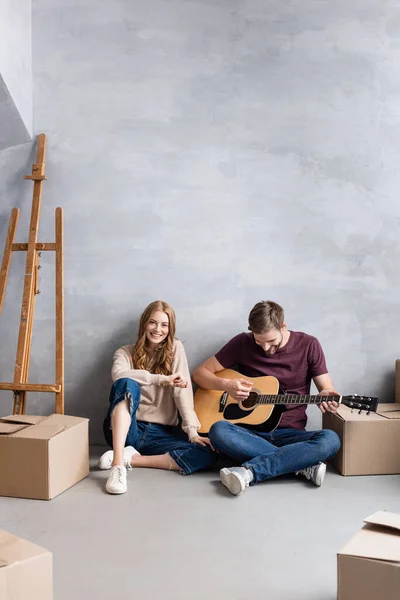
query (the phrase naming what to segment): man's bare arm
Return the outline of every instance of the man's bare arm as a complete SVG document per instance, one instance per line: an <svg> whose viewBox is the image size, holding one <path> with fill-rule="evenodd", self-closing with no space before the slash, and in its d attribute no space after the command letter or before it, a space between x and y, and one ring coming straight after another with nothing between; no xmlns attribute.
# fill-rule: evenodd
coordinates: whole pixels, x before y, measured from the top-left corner
<svg viewBox="0 0 400 600"><path fill-rule="evenodd" d="M252 387L252 383L244 378L236 379L227 379L216 376L215 373L224 369L215 356L209 358L198 367L195 370L192 377L196 384L205 389L219 390L228 392L233 397L237 400L242 400L247 398Z"/></svg>
<svg viewBox="0 0 400 600"><path fill-rule="evenodd" d="M315 377L313 380L318 390L321 395L327 395L335 397L340 395L335 389L331 377L328 373ZM337 401L332 400L332 401L323 402L318 405L322 413L329 412L336 412L338 405Z"/></svg>

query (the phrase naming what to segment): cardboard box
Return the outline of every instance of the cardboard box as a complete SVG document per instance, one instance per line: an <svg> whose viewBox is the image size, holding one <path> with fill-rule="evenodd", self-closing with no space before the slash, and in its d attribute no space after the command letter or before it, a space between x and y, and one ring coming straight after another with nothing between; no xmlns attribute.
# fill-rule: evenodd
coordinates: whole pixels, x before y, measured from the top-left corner
<svg viewBox="0 0 400 600"><path fill-rule="evenodd" d="M56 414L47 417L22 415L14 415L0 419L0 496L6 496L36 499L52 499L88 475L89 470L88 433L88 419Z"/></svg>
<svg viewBox="0 0 400 600"><path fill-rule="evenodd" d="M395 399L396 403L400 403L400 360L396 360L395 369Z"/></svg>
<svg viewBox="0 0 400 600"><path fill-rule="evenodd" d="M335 431L341 439L341 447L337 455L329 462L343 475L363 475L396 474L400 473L400 403L378 404L377 413L372 413L368 415L364 412L359 415L357 410L352 411L345 406L340 406L336 414L324 413L322 422L323 428Z"/></svg>
<svg viewBox="0 0 400 600"><path fill-rule="evenodd" d="M337 558L338 568L338 600L398 600L400 596L400 515L381 511L365 519L366 524L344 547L338 554Z"/></svg>
<svg viewBox="0 0 400 600"><path fill-rule="evenodd" d="M52 563L52 555L49 551L34 544L4 531L0 530L0 600L51 600L53 596Z"/></svg>

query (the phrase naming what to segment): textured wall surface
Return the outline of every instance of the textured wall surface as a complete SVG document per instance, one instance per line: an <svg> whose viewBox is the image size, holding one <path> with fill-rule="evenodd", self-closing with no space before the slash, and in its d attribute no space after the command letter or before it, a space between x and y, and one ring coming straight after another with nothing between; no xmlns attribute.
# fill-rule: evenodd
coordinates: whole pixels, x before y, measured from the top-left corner
<svg viewBox="0 0 400 600"><path fill-rule="evenodd" d="M48 154L40 232L41 241L53 241L54 207L65 208L66 266L66 412L91 417L92 441L102 441L101 422L107 405L113 349L133 339L139 315L146 304L159 297L172 303L178 315L178 335L184 342L192 368L233 335L247 328L247 311L260 299L275 299L286 308L288 329L308 331L320 338L336 387L344 393L372 393L387 401L393 400L394 360L399 357L399 325L400 147L399 2L342 0L294 2L266 1L149 0L144 3L127 0L35 0L33 6L33 70L35 133L48 133ZM0 153L0 245L4 243L11 206L22 209L18 241L26 240L31 198L31 183L22 181L34 160L34 148L29 144ZM54 376L53 283L54 271L51 256L44 256L34 333L31 381L51 381ZM14 256L4 312L0 320L0 380L12 379L22 286L23 256ZM35 412L50 410L52 398L31 395L28 407ZM0 412L7 415L12 406L10 395L1 394ZM317 409L310 410L312 426L321 425Z"/></svg>
<svg viewBox="0 0 400 600"><path fill-rule="evenodd" d="M0 150L15 145L31 140L33 126L32 111L31 43L31 0L0 0Z"/></svg>

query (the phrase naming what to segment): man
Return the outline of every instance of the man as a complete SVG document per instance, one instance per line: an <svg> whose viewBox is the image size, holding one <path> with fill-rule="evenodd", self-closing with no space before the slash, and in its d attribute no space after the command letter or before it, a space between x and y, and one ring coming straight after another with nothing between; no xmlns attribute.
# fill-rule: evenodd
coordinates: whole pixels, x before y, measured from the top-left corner
<svg viewBox="0 0 400 600"><path fill-rule="evenodd" d="M327 369L324 354L320 344L316 338L301 332L289 331L286 326L283 308L273 301L262 301L255 305L249 315L249 333L242 333L233 338L214 356L209 358L194 371L193 378L198 385L206 389L226 391L238 401L246 400L253 385L245 377L275 376L280 383L280 393L309 395L312 379L320 394L338 396ZM305 430L307 420L306 405L288 405L277 428L268 434L261 426L254 430L222 420L216 423L210 428L209 437L214 448L230 457L241 466L220 469L221 482L234 495L239 495L250 485L281 475L294 472L304 476L319 487L325 478L326 466L323 462L336 454L340 446L340 440L335 432L328 430L310 432ZM239 379L222 379L214 374L225 368L236 368L244 377ZM335 412L338 406L337 401L329 400L318 405L321 411Z"/></svg>

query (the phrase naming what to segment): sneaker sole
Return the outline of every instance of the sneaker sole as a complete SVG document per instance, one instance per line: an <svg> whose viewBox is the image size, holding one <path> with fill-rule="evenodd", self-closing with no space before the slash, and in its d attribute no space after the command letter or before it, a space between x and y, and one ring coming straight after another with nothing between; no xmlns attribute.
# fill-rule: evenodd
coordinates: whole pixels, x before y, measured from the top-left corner
<svg viewBox="0 0 400 600"><path fill-rule="evenodd" d="M222 484L229 490L231 494L237 496L244 492L245 488L244 482L233 472L229 471L226 467L220 470L220 479Z"/></svg>
<svg viewBox="0 0 400 600"><path fill-rule="evenodd" d="M106 487L105 490L106 488L107 493L111 494L112 495L118 495L123 494L127 492L127 487L125 490L117 491L112 491Z"/></svg>

